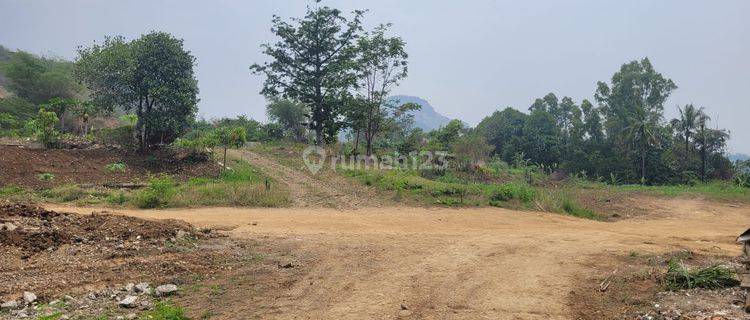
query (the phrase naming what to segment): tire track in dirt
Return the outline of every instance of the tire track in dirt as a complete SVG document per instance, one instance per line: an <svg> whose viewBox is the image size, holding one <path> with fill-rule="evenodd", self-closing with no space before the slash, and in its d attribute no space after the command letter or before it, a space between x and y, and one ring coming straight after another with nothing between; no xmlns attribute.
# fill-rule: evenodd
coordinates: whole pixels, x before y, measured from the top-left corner
<svg viewBox="0 0 750 320"><path fill-rule="evenodd" d="M271 158L248 150L230 150L229 154L233 157L242 159L259 168L264 173L284 185L288 190L294 206L299 207L329 207L345 209L353 209L361 207L380 207L384 201L373 195L373 190L355 184L342 177L326 177L325 181L310 175L300 170L288 167Z"/></svg>

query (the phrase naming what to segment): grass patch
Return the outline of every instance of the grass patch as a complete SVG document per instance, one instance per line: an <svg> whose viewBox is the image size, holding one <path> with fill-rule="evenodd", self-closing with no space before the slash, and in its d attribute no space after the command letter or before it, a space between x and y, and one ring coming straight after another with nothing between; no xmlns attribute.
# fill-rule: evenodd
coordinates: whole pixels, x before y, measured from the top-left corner
<svg viewBox="0 0 750 320"><path fill-rule="evenodd" d="M654 186L632 185L611 186L614 190L622 192L631 192L644 193L654 195L670 197L685 196L703 196L709 199L727 201L750 201L750 188L743 187L735 184L730 181L713 181L705 184L699 183L695 185L676 185Z"/></svg>
<svg viewBox="0 0 750 320"><path fill-rule="evenodd" d="M141 320L187 320L190 319L186 317L182 308L175 305L169 302L158 302L153 310L145 313L141 315L138 319Z"/></svg>
<svg viewBox="0 0 750 320"><path fill-rule="evenodd" d="M286 191L276 186L270 178L266 177L258 170L243 160L233 159L230 166L233 170L225 170L216 178L194 178L179 187L174 195L169 199L168 206L177 207L212 206L221 205L234 206L277 207L289 204L290 200ZM266 188L266 179L269 179L269 189Z"/></svg>
<svg viewBox="0 0 750 320"><path fill-rule="evenodd" d="M363 170L341 169L343 175L353 178L366 185L395 192L394 198L398 201L404 200L422 204L435 204L451 206L481 206L488 205L513 209L526 210L538 210L565 214L581 218L597 220L601 218L593 211L580 204L573 195L576 193L565 188L537 187L526 183L523 175L519 176L517 181L508 182L497 184L474 182L467 179L458 178L450 172L443 175L434 176L432 180L427 178L421 173L413 170Z"/></svg>
<svg viewBox="0 0 750 320"><path fill-rule="evenodd" d="M721 289L736 286L740 283L736 278L735 272L726 267L717 265L705 268L699 268L690 270L673 259L669 261L668 270L664 278L664 284L667 289L673 291L696 288L712 289Z"/></svg>

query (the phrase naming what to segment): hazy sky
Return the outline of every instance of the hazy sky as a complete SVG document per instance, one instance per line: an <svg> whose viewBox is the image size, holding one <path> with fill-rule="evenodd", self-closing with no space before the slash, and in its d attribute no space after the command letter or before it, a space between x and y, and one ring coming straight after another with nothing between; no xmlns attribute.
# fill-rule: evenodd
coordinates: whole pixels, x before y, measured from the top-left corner
<svg viewBox="0 0 750 320"><path fill-rule="evenodd" d="M321 3L349 11L356 9L371 9L365 18L366 25L394 22L393 32L405 39L410 57L410 75L393 93L419 96L428 100L440 112L452 118L459 118L473 125L495 110L509 106L525 111L534 99L550 92L580 100L586 98L592 99L596 81L609 79L622 63L648 56L658 71L673 79L679 87L667 104L667 118L676 116L676 105L691 103L705 107L718 125L731 130L730 151L750 153L750 100L746 95L750 87L750 0L729 1L482 1L378 0L374 1L325 1ZM284 17L303 15L308 1L257 0L253 1L68 1L0 0L0 43L10 48L74 59L76 46L103 40L104 35L122 35L130 39L152 30L163 30L185 40L185 45L197 58L196 72L201 92L200 114L208 118L244 114L265 120L265 99L258 94L263 79L249 74L248 65L265 60L258 45L272 40L270 21L273 13Z"/></svg>

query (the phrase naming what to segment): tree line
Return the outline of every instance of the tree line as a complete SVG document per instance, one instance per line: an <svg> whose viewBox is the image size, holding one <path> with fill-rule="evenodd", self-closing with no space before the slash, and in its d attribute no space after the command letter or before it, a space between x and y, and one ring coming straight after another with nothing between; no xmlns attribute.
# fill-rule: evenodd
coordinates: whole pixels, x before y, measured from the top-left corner
<svg viewBox="0 0 750 320"><path fill-rule="evenodd" d="M619 183L683 183L731 176L733 168L725 153L728 131L712 128L704 108L688 105L678 107L680 117L667 121L664 117L665 103L677 86L672 80L656 71L647 58L623 64L608 82L597 82L593 101L584 100L579 103L568 97L559 98L552 93L534 100L526 113L510 108L499 110L482 120L476 128L469 128L457 119L432 132L423 132L414 126L411 112L421 107L389 99L389 94L408 74L408 56L404 39L390 34L391 24L381 24L368 31L363 26L364 10L356 10L347 15L334 7L308 7L304 17L285 19L274 15L270 28L277 41L260 45L269 60L249 66L251 73L264 78L261 93L268 99L267 114L271 122L263 123L244 117L212 121L196 120L198 86L194 73L195 57L183 47L183 41L167 33L154 31L131 41L118 36L105 38L102 43L78 48L76 62L36 57L27 53L0 50L0 81L15 95L0 99L0 129L18 127L17 119L37 112L29 123L40 136L54 135L54 126L63 131L70 130L64 119L73 117L82 127L82 136L88 135L89 119L97 115L129 115L138 147L143 150L155 145L170 144L179 137L196 141L221 141L231 130L219 135L207 132L219 128L242 128L245 132L240 140L263 141L283 139L320 144L337 142L344 131L348 141L344 145L347 153L373 155L378 149L407 153L424 149L452 151L461 166L466 169L488 157L496 157L508 163L528 162L551 170L562 170ZM203 133L215 139L201 139Z"/></svg>

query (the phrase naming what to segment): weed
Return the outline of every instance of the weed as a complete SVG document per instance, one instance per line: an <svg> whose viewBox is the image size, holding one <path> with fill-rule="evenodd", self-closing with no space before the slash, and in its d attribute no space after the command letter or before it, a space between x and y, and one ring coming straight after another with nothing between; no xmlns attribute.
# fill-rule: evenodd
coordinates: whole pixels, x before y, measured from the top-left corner
<svg viewBox="0 0 750 320"><path fill-rule="evenodd" d="M56 320L61 318L63 314L61 312L57 312L49 315L41 316L40 316L36 319L38 320Z"/></svg>
<svg viewBox="0 0 750 320"><path fill-rule="evenodd" d="M118 163L113 163L106 165L106 169L111 172L113 173L120 172L125 172L126 170L126 166L124 163L120 162Z"/></svg>
<svg viewBox="0 0 750 320"><path fill-rule="evenodd" d="M184 310L181 308L169 302L158 302L153 310L145 313L138 318L141 320L185 320L189 319L184 315Z"/></svg>
<svg viewBox="0 0 750 320"><path fill-rule="evenodd" d="M136 206L140 208L155 208L167 205L169 201L175 193L175 181L170 176L162 175L163 176L153 177L149 179L149 186L135 194L134 199L133 199Z"/></svg>
<svg viewBox="0 0 750 320"><path fill-rule="evenodd" d="M739 284L734 272L728 268L723 266L717 265L705 268L701 268L690 270L685 267L672 258L668 264L668 270L664 278L664 284L667 289L673 291L696 288L712 289L718 289L732 287Z"/></svg>
<svg viewBox="0 0 750 320"><path fill-rule="evenodd" d="M51 173L42 173L38 175L37 178L42 181L49 182L53 181L55 177L55 175Z"/></svg>
<svg viewBox="0 0 750 320"><path fill-rule="evenodd" d="M20 187L11 185L10 185L0 188L0 197L3 197L17 195L23 193L24 193L24 189Z"/></svg>
<svg viewBox="0 0 750 320"><path fill-rule="evenodd" d="M562 201L562 208L564 212L572 216L589 219L596 219L597 215L592 211L588 209L582 207L577 204L573 199L569 197L565 197Z"/></svg>
<svg viewBox="0 0 750 320"><path fill-rule="evenodd" d="M509 201L515 199L517 199L523 202L530 202L534 200L536 194L535 190L528 186L516 183L508 183L497 186L493 191L490 197L490 201Z"/></svg>
<svg viewBox="0 0 750 320"><path fill-rule="evenodd" d="M106 199L107 202L114 205L124 205L127 200L127 199L124 192L122 191L119 192L115 194L110 194Z"/></svg>

